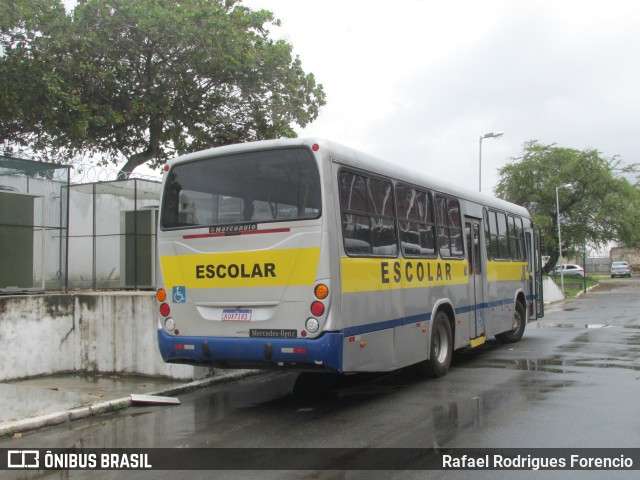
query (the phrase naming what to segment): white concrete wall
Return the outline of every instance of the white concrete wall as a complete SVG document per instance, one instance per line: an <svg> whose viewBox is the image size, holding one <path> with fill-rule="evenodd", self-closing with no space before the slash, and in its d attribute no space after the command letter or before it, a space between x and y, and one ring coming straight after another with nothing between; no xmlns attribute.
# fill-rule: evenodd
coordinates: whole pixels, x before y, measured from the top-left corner
<svg viewBox="0 0 640 480"><path fill-rule="evenodd" d="M76 337L73 315L73 296L32 296L0 297L0 343L4 346L0 366L0 380L4 380L64 371L74 370L75 364Z"/></svg>
<svg viewBox="0 0 640 480"><path fill-rule="evenodd" d="M551 277L544 277L543 282L543 293L544 303L548 304L563 300L564 296L560 288Z"/></svg>
<svg viewBox="0 0 640 480"><path fill-rule="evenodd" d="M169 365L162 361L157 345L156 301L153 292L114 292L110 293L59 294L24 296L0 296L0 343L3 351L0 363L0 381L72 371L95 372L114 372L147 375L158 375L178 379L188 379L201 378L210 373L209 369L180 365Z"/></svg>

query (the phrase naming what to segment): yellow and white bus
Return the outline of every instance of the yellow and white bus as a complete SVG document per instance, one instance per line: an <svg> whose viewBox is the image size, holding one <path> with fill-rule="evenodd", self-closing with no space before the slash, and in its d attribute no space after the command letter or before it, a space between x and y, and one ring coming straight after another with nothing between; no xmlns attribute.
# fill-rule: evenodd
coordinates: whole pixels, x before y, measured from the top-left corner
<svg viewBox="0 0 640 480"><path fill-rule="evenodd" d="M324 369L341 373L387 371L415 364L429 376L443 376L448 370L453 350L479 346L492 336L505 343L521 340L527 321L543 316L539 245L530 216L522 207L414 172L329 141L318 139L286 139L227 146L178 157L165 167L158 236L159 273L157 283L159 349L165 362L224 367L296 367L306 369Z"/></svg>

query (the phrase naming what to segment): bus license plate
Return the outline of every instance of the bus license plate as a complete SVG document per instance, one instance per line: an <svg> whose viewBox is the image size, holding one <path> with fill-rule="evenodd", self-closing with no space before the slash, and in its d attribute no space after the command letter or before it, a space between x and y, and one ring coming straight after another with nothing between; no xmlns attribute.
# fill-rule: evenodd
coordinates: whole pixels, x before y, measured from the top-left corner
<svg viewBox="0 0 640 480"><path fill-rule="evenodd" d="M240 310L223 310L222 315L222 321L250 321L252 316L252 310L248 309L244 309Z"/></svg>

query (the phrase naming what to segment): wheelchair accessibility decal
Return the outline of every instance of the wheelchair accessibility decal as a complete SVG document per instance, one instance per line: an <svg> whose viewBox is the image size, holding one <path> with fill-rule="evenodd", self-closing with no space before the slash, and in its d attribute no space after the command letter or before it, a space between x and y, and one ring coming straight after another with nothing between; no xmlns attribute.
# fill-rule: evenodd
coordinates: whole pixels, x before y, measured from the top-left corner
<svg viewBox="0 0 640 480"><path fill-rule="evenodd" d="M184 286L174 286L172 290L172 293L173 303L186 303L186 287Z"/></svg>

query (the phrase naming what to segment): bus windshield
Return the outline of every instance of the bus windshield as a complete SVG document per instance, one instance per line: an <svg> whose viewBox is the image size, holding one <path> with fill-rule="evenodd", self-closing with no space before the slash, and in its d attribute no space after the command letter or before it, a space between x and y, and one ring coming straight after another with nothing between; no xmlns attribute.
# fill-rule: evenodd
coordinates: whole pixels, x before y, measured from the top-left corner
<svg viewBox="0 0 640 480"><path fill-rule="evenodd" d="M314 157L308 149L298 147L263 150L215 157L178 164L171 169L166 180L162 208L161 225L163 229L188 228L249 223L286 221L319 218L321 199L319 173Z"/></svg>

